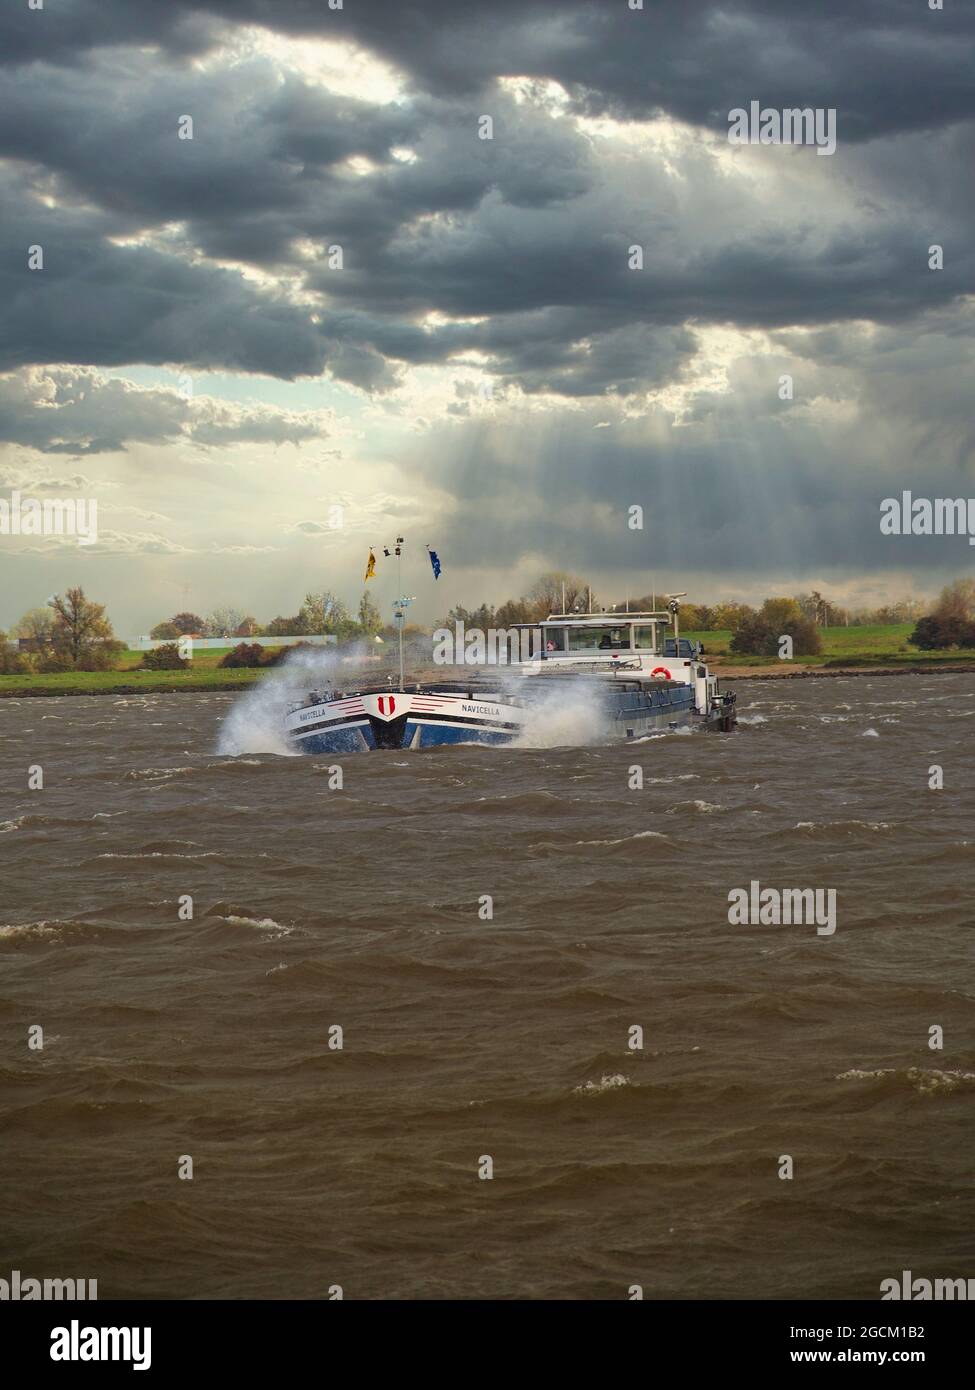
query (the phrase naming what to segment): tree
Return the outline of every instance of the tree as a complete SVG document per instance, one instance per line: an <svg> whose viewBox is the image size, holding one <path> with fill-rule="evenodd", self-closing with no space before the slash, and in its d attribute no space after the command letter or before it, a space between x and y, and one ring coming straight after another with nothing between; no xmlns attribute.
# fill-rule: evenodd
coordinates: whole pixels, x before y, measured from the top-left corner
<svg viewBox="0 0 975 1390"><path fill-rule="evenodd" d="M11 635L29 641L32 649L40 650L49 645L54 624L54 617L49 607L29 609L14 626Z"/></svg>
<svg viewBox="0 0 975 1390"><path fill-rule="evenodd" d="M0 630L0 674L21 674L30 672L32 668L30 658L24 653L9 645L6 635Z"/></svg>
<svg viewBox="0 0 975 1390"><path fill-rule="evenodd" d="M682 601L680 611L680 623L683 630L690 631L699 631L705 629L705 625L702 621L700 606Z"/></svg>
<svg viewBox="0 0 975 1390"><path fill-rule="evenodd" d="M945 649L954 646L969 648L975 645L975 581L963 578L943 588L931 614L919 619L909 639L911 644L923 650Z"/></svg>
<svg viewBox="0 0 975 1390"><path fill-rule="evenodd" d="M713 610L710 606L702 604L683 604L680 614L681 626L688 631L711 631L718 625L713 622Z"/></svg>
<svg viewBox="0 0 975 1390"><path fill-rule="evenodd" d="M194 613L183 612L177 614L170 620L180 635L189 635L202 636L206 625L204 619Z"/></svg>
<svg viewBox="0 0 975 1390"><path fill-rule="evenodd" d="M302 614L292 617L278 616L272 619L265 627L265 636L284 636L307 635L310 631L305 618Z"/></svg>
<svg viewBox="0 0 975 1390"><path fill-rule="evenodd" d="M781 636L792 637L794 655L812 655L822 651L818 632L812 620L804 615L797 601L789 598L767 599L758 613L750 613L744 617L734 632L730 646L732 651L740 654L779 655Z"/></svg>
<svg viewBox="0 0 975 1390"><path fill-rule="evenodd" d="M495 610L489 604L483 604L479 607L471 611L462 605L457 605L448 612L442 626L449 627L454 627L459 623L463 623L466 629L475 628L484 631L497 626Z"/></svg>
<svg viewBox="0 0 975 1390"><path fill-rule="evenodd" d="M588 582L581 577L558 571L551 571L541 575L525 597L532 608L532 621L546 617L551 613L563 612L563 585L565 597L565 611L571 613L581 605L582 611L587 611L590 599ZM596 596L592 594L592 606L596 608Z"/></svg>
<svg viewBox="0 0 975 1390"><path fill-rule="evenodd" d="M934 616L941 621L957 621L968 623L975 621L975 579L959 579L948 585L942 590L934 610Z"/></svg>
<svg viewBox="0 0 975 1390"><path fill-rule="evenodd" d="M358 611L358 622L364 633L371 635L379 632L383 625L381 614L368 591L364 591L360 600Z"/></svg>
<svg viewBox="0 0 975 1390"><path fill-rule="evenodd" d="M501 629L507 629L517 623L529 623L534 619L527 601L523 599L508 600L496 610L494 626Z"/></svg>
<svg viewBox="0 0 975 1390"><path fill-rule="evenodd" d="M260 635L260 627L256 620L253 616L248 615L243 620L236 628L233 635L239 637L244 637Z"/></svg>
<svg viewBox="0 0 975 1390"><path fill-rule="evenodd" d="M232 607L225 606L214 609L206 620L206 635L213 637L226 637L234 634L246 616L243 612Z"/></svg>
<svg viewBox="0 0 975 1390"><path fill-rule="evenodd" d="M167 641L175 639L182 635L180 628L171 619L158 624L151 629L149 635L152 640Z"/></svg>
<svg viewBox="0 0 975 1390"><path fill-rule="evenodd" d="M310 593L306 595L300 614L305 626L300 630L310 635L343 634L351 624L351 619L343 602L331 590L316 594Z"/></svg>
<svg viewBox="0 0 975 1390"><path fill-rule="evenodd" d="M746 604L735 601L716 605L712 613L712 630L735 630L754 614L755 610Z"/></svg>
<svg viewBox="0 0 975 1390"><path fill-rule="evenodd" d="M111 623L107 619L104 606L88 599L80 587L67 589L65 596L55 596L50 603L54 616L51 638L55 652L65 655L75 667L97 645L114 639Z"/></svg>

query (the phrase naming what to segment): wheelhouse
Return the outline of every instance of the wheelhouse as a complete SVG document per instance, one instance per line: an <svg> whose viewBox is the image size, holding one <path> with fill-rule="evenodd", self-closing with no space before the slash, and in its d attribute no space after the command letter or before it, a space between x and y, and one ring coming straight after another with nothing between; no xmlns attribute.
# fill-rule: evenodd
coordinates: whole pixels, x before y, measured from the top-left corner
<svg viewBox="0 0 975 1390"><path fill-rule="evenodd" d="M661 628L665 633L671 622L671 614L666 611L603 613L585 615L550 614L547 619L534 623L514 624L515 629L532 633L531 645L536 661L590 655L635 654L654 656L662 653Z"/></svg>

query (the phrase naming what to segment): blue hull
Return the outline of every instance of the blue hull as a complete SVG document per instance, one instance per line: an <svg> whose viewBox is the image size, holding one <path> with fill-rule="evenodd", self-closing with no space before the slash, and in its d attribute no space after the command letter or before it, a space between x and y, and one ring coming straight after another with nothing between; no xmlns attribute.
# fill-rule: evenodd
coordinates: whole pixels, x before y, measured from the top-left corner
<svg viewBox="0 0 975 1390"><path fill-rule="evenodd" d="M494 745L510 743L516 735L474 727L458 728L433 724L417 725L413 720L407 720L401 749L421 748L476 743ZM337 729L314 734L302 739L298 747L300 752L311 754L338 754L376 750L378 746L371 728L363 727L361 733L366 745L365 749L357 730ZM421 738L416 745L412 742L419 728Z"/></svg>
<svg viewBox="0 0 975 1390"><path fill-rule="evenodd" d="M470 744L502 745L512 743L518 736L518 730L499 730L470 723L462 727L440 722L420 722L408 717L403 723L401 741L380 745L376 739L373 725L369 723L318 731L305 737L297 745L302 753L322 755L376 750L382 746L388 751ZM705 722L695 715L689 697L672 701L648 698L621 700L618 707L610 712L610 738L623 742L654 734L665 734L687 726L705 726Z"/></svg>

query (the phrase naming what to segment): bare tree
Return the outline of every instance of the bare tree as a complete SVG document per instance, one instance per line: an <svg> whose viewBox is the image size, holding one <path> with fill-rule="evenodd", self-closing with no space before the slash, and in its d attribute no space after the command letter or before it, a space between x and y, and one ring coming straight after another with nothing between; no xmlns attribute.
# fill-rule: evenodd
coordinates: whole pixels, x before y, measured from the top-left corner
<svg viewBox="0 0 975 1390"><path fill-rule="evenodd" d="M65 596L55 596L50 602L53 613L52 641L55 649L69 656L75 666L98 643L112 640L114 635L111 624L107 618L104 606L88 599L80 587L67 589Z"/></svg>
<svg viewBox="0 0 975 1390"><path fill-rule="evenodd" d="M572 612L581 607L584 612L589 606L589 587L586 580L578 576L558 571L542 574L525 597L534 610L533 617L537 619L547 616L551 612L561 612L563 603L563 587L566 612ZM593 593L592 603L595 610L596 599Z"/></svg>

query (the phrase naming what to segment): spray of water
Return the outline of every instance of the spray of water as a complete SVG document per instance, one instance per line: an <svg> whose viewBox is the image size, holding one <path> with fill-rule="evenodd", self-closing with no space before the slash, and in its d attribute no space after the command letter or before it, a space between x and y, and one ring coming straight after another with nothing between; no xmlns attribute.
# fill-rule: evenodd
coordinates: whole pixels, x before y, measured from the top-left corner
<svg viewBox="0 0 975 1390"><path fill-rule="evenodd" d="M610 741L610 724L598 683L580 676L564 682L538 676L520 678L508 687L510 692L525 700L525 724L511 745L516 748L533 749L594 745Z"/></svg>
<svg viewBox="0 0 975 1390"><path fill-rule="evenodd" d="M330 648L299 649L241 695L223 722L216 751L229 757L265 753L289 756L297 754L284 733L286 715L290 707L306 698L311 690L360 690L364 679L368 685L381 685L389 675L398 687L398 667L395 653L387 651L377 663L374 648L364 643L358 648L345 648L341 654ZM569 681L504 674L495 686L501 696L512 696L524 711L525 723L511 747L533 749L591 745L610 741L611 731L598 682L579 676ZM410 652L407 661L417 672L429 654L421 648ZM456 679L465 672L434 672L427 669L423 678L435 682L438 677ZM497 667L489 675L498 677Z"/></svg>
<svg viewBox="0 0 975 1390"><path fill-rule="evenodd" d="M348 656L366 656L366 647L360 654L344 652L341 658L332 648L298 648L279 666L274 668L239 697L221 726L217 748L218 753L231 756L258 753L268 753L288 756L297 754L285 735L285 716L291 706L306 698L311 690L332 687L341 688L349 679Z"/></svg>

